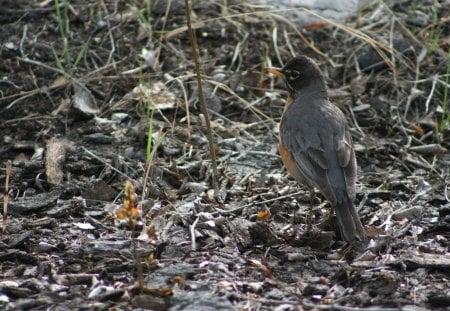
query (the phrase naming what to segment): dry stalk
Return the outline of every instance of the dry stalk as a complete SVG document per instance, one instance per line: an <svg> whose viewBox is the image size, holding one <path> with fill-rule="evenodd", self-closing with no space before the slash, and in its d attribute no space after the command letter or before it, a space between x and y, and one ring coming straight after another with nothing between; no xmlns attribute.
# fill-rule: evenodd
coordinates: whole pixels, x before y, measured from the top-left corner
<svg viewBox="0 0 450 311"><path fill-rule="evenodd" d="M209 116L204 96L202 85L201 73L200 62L200 55L199 55L196 37L191 24L191 9L190 5L189 0L185 0L186 13L188 32L192 50L195 66L195 70L197 79L198 87L198 94L201 110L204 116L206 125L207 135L209 146L209 151L212 163L213 172L212 176L213 186L216 193L218 189L217 180L218 175L217 170L217 166L211 127Z"/></svg>
<svg viewBox="0 0 450 311"><path fill-rule="evenodd" d="M5 233L7 225L8 220L7 215L7 210L9 199L9 181L12 169L12 163L9 159L6 165L5 180L5 190L3 198L3 218L2 233Z"/></svg>

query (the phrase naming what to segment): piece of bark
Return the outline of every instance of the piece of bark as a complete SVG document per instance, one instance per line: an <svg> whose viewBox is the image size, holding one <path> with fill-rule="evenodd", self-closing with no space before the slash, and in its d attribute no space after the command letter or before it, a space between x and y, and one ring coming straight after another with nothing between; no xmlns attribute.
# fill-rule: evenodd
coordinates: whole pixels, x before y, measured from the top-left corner
<svg viewBox="0 0 450 311"><path fill-rule="evenodd" d="M47 181L52 185L56 185L60 184L63 180L63 165L65 161L66 149L65 145L62 140L54 137L50 139L47 143L46 148L46 161L45 159Z"/></svg>
<svg viewBox="0 0 450 311"><path fill-rule="evenodd" d="M40 209L53 207L56 203L57 200L61 195L62 190L56 189L50 192L41 193L31 196L20 198L9 202L9 209L12 214L17 214L22 215L30 213L38 213Z"/></svg>

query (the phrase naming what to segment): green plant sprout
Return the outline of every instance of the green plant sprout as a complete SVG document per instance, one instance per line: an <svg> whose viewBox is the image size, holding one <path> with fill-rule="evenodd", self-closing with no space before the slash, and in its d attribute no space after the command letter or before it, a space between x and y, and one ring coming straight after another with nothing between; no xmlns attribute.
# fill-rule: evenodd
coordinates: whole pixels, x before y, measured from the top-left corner
<svg viewBox="0 0 450 311"><path fill-rule="evenodd" d="M52 51L55 59L56 64L59 69L65 73L66 77L71 77L74 71L77 67L80 62L83 58L87 50L90 40L90 38L83 44L74 61L73 62L70 53L70 42L69 38L70 34L70 26L68 12L68 0L63 0L62 5L63 10L61 10L60 0L55 0L55 7L57 18L58 24L63 42L63 48L62 57L65 61L63 62L56 51L54 47L52 47Z"/></svg>

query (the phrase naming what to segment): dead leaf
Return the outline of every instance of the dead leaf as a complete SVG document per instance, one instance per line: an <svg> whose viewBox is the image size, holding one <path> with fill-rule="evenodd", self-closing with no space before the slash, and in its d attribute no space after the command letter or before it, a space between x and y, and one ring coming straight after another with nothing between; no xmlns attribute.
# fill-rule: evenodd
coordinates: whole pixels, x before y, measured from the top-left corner
<svg viewBox="0 0 450 311"><path fill-rule="evenodd" d="M303 28L310 30L314 30L326 28L326 27L330 26L330 23L311 23L303 26Z"/></svg>
<svg viewBox="0 0 450 311"><path fill-rule="evenodd" d="M271 214L269 209L267 209L263 211L258 211L257 214L258 218L263 221L265 222L269 222L270 220L270 218Z"/></svg>

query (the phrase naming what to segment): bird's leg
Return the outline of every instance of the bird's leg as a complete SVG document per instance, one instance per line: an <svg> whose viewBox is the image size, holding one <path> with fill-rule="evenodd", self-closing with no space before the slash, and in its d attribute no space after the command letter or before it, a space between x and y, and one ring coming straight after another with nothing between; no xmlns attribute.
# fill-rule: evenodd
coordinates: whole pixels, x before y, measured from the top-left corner
<svg viewBox="0 0 450 311"><path fill-rule="evenodd" d="M307 186L309 193L309 197L310 205L309 212L307 218L307 232L309 232L312 230L313 216L313 210L314 204L317 198L315 195L313 187Z"/></svg>

